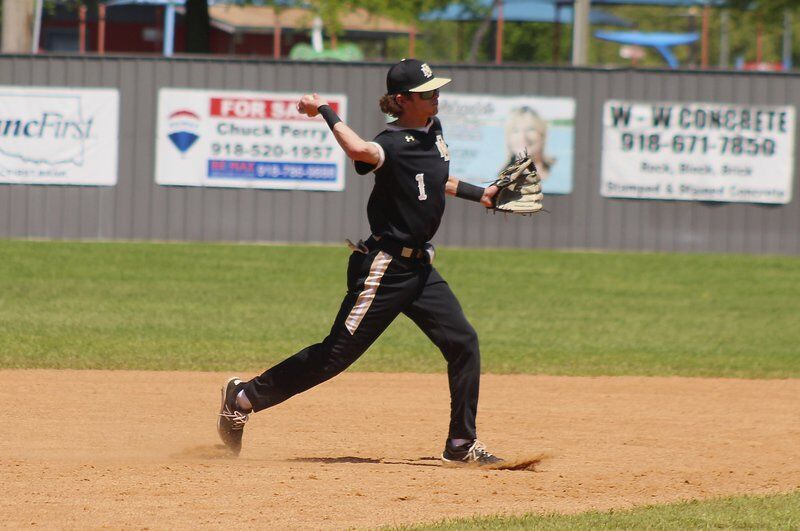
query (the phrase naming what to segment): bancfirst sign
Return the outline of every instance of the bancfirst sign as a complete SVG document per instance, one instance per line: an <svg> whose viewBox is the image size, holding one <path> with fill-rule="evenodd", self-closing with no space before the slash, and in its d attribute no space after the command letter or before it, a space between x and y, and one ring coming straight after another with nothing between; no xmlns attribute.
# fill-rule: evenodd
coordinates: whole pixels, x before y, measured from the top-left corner
<svg viewBox="0 0 800 531"><path fill-rule="evenodd" d="M90 138L94 118L78 121L64 119L62 115L50 112L43 112L38 118L23 119L8 117L0 121L0 137L21 137L58 140L63 139L74 139L85 140Z"/></svg>
<svg viewBox="0 0 800 531"><path fill-rule="evenodd" d="M332 191L344 189L345 156L322 117L309 118L297 111L297 103L303 94L180 89L168 88L159 92L156 150L156 183L163 185L319 190ZM324 95L330 105L342 118L346 120L346 97L342 95Z"/></svg>
<svg viewBox="0 0 800 531"><path fill-rule="evenodd" d="M784 204L791 201L794 162L795 110L793 106L769 106L710 103L640 102L613 100L606 102L603 112L603 140L601 194L610 197Z"/></svg>
<svg viewBox="0 0 800 531"><path fill-rule="evenodd" d="M117 89L81 89L38 87L0 87L0 182L11 183L53 185L115 185L117 180L119 93Z"/></svg>

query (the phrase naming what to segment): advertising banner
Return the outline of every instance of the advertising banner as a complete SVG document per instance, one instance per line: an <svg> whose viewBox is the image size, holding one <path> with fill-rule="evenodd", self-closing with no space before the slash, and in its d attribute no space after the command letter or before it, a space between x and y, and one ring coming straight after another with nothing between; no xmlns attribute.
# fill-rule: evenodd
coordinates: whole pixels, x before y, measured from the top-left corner
<svg viewBox="0 0 800 531"><path fill-rule="evenodd" d="M453 176L477 185L485 185L496 177L498 173L517 153L526 152L533 156L543 183L543 191L547 194L569 194L573 188L573 167L575 100L570 98L528 97L512 97L488 95L470 95L442 93L439 100L439 116L451 157L449 170Z"/></svg>
<svg viewBox="0 0 800 531"><path fill-rule="evenodd" d="M612 100L605 103L603 113L603 137L601 195L609 197L785 204L791 201L794 162L795 110L792 106L765 106L710 103L638 102Z"/></svg>
<svg viewBox="0 0 800 531"><path fill-rule="evenodd" d="M344 190L345 156L323 119L318 116L313 119L299 113L295 107L302 94L164 88L159 91L156 149L156 183L166 185L247 188L293 189L337 191ZM342 95L323 95L342 119L346 121L346 97Z"/></svg>
<svg viewBox="0 0 800 531"><path fill-rule="evenodd" d="M119 94L118 89L82 88L22 87L0 86L0 183L51 185L90 185L113 186L117 181Z"/></svg>

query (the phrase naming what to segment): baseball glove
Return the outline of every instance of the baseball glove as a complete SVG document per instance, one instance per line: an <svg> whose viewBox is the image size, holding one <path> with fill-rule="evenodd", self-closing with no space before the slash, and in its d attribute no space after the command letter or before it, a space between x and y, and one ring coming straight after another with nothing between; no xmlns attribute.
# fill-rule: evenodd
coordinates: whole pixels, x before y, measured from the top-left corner
<svg viewBox="0 0 800 531"><path fill-rule="evenodd" d="M526 154L521 154L503 170L492 184L500 189L493 198L492 210L496 211L530 215L541 210L543 197L541 189L541 180L538 174L532 157Z"/></svg>

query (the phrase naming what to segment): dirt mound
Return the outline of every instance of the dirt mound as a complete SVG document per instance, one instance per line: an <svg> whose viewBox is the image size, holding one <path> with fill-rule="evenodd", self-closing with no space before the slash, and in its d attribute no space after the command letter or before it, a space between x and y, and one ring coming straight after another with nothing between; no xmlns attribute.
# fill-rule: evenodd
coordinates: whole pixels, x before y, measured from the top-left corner
<svg viewBox="0 0 800 531"><path fill-rule="evenodd" d="M535 512L573 512L747 493L780 492L800 488L800 380L757 381L672 378L579 378L524 376L485 376L482 382L478 434L489 450L508 460L499 470L444 468L439 461L448 421L449 400L445 375L376 374L348 373L270 410L254 415L246 427L242 455L233 459L219 443L215 430L219 386L228 374L103 371L0 371L1 423L0 476L5 491L0 501L0 519L5 527L134 528L253 526L286 529L366 527L481 515Z"/></svg>

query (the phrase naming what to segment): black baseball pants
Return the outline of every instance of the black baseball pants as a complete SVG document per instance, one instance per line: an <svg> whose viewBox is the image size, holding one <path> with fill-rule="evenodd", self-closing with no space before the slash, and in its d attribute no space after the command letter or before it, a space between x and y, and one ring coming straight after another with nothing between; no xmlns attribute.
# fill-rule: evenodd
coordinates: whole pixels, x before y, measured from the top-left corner
<svg viewBox="0 0 800 531"><path fill-rule="evenodd" d="M480 374L480 356L476 332L467 320L459 303L446 282L432 266L421 260L390 256L387 252L376 249L366 253L354 251L349 260L347 279L348 290L329 334L321 343L309 346L246 383L244 390L255 411L266 409L336 376L358 359L400 313L408 315L441 351L447 363L451 402L449 438L476 439L476 419Z"/></svg>

